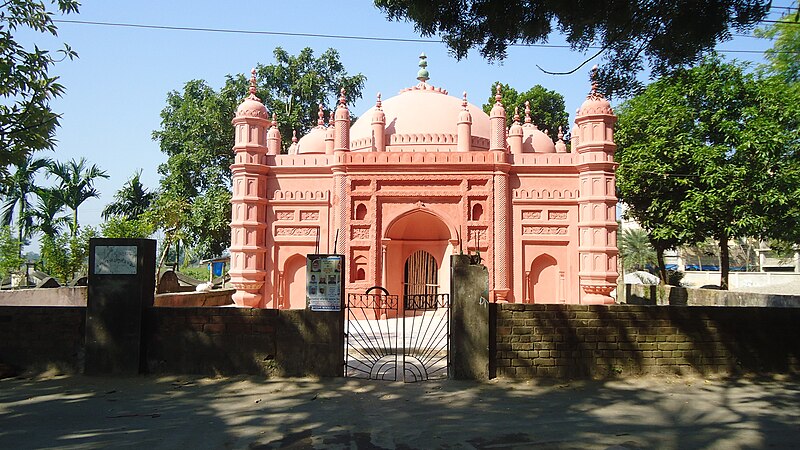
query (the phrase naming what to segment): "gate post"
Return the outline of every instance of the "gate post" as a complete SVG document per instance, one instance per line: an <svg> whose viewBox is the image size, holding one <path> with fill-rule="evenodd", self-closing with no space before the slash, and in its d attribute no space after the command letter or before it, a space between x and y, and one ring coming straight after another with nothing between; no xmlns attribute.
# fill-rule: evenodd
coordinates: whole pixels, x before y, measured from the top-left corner
<svg viewBox="0 0 800 450"><path fill-rule="evenodd" d="M493 324L493 314L496 304L488 302L488 273L487 268L476 261L469 255L452 255L451 260L451 328L450 357L451 377L455 379L463 379L486 380L495 377L493 364L490 358L493 353L494 341L492 330Z"/></svg>

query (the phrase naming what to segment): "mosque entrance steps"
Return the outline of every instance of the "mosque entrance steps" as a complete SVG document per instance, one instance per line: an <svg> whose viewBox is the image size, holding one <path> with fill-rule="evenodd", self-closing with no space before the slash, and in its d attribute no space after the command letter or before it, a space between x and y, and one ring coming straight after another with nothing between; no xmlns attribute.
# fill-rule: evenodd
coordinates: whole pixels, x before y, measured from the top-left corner
<svg viewBox="0 0 800 450"><path fill-rule="evenodd" d="M348 294L345 312L345 377L393 381L414 382L448 377L449 363L450 311L449 294L406 295L401 303L398 295L390 295L381 288L379 293L371 294L372 288L364 294Z"/></svg>

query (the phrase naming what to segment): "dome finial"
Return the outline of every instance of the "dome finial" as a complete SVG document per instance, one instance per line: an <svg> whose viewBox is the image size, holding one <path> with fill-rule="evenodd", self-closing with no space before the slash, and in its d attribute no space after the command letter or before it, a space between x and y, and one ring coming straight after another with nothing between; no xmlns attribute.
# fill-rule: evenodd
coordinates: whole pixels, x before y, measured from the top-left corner
<svg viewBox="0 0 800 450"><path fill-rule="evenodd" d="M420 60L418 65L420 68L417 75L417 78L420 82L425 83L429 80L429 73L427 69L426 70L427 64L427 60L426 62L427 57L424 52L419 55Z"/></svg>
<svg viewBox="0 0 800 450"><path fill-rule="evenodd" d="M324 121L324 117L323 104L319 103L318 115L318 119L317 123L318 127L324 127L325 123Z"/></svg>
<svg viewBox="0 0 800 450"><path fill-rule="evenodd" d="M513 117L514 123L515 124L519 124L520 117L519 112L519 106L516 106L514 111L515 113Z"/></svg>
<svg viewBox="0 0 800 450"><path fill-rule="evenodd" d="M557 136L559 141L562 141L564 136L563 130L561 125L558 128L558 132Z"/></svg>
<svg viewBox="0 0 800 450"><path fill-rule="evenodd" d="M462 108L463 106L464 110L467 110L468 106L467 96L467 92L465 90L463 93Z"/></svg>
<svg viewBox="0 0 800 450"><path fill-rule="evenodd" d="M530 107L530 103L529 101L525 101L525 108L524 113L525 111L525 116L524 123L527 124L531 124L532 120L530 115L531 111Z"/></svg>
<svg viewBox="0 0 800 450"><path fill-rule="evenodd" d="M249 90L249 99L259 101L261 100L256 96L256 70L257 69L253 68L251 70L251 74Z"/></svg>
<svg viewBox="0 0 800 450"><path fill-rule="evenodd" d="M295 130L293 130L293 133L292 140L291 140L293 144L297 144L298 140L297 135L297 131Z"/></svg>
<svg viewBox="0 0 800 450"><path fill-rule="evenodd" d="M498 83L496 87L496 96L495 94L496 105L501 105L502 100L501 85L502 87L501 83Z"/></svg>
<svg viewBox="0 0 800 450"><path fill-rule="evenodd" d="M598 85L599 67L596 65L594 65L590 72L591 90L588 98L592 98L599 99L604 97L600 94L598 90L599 84Z"/></svg>
<svg viewBox="0 0 800 450"><path fill-rule="evenodd" d="M377 93L376 104L376 109L380 110L382 106L381 95L381 93L379 92Z"/></svg>
<svg viewBox="0 0 800 450"><path fill-rule="evenodd" d="M273 111L272 118L272 123L275 128L279 128L279 123L278 123L276 114Z"/></svg>
<svg viewBox="0 0 800 450"><path fill-rule="evenodd" d="M340 90L339 105L340 108L346 107L346 103L345 90L343 86Z"/></svg>

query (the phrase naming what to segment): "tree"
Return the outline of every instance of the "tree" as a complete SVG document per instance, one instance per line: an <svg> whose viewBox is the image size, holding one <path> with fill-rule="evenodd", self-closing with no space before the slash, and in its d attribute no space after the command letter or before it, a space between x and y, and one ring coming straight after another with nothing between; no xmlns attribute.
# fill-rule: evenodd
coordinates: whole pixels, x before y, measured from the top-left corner
<svg viewBox="0 0 800 450"><path fill-rule="evenodd" d="M631 93L639 87L636 77L647 65L653 75L661 76L675 68L696 63L703 54L713 49L718 42L730 39L732 30L744 33L765 17L771 5L770 0L719 0L699 2L692 0L659 0L647 1L613 0L599 2L536 0L466 0L454 2L447 0L375 0L375 5L385 13L390 20L405 20L413 22L417 31L424 36L440 35L457 59L465 58L471 48L479 48L482 55L492 61L505 59L508 45L545 43L556 29L575 50L603 54L604 64L600 71L600 82L608 95ZM597 53L591 46L602 47Z"/></svg>
<svg viewBox="0 0 800 450"><path fill-rule="evenodd" d="M639 228L627 228L622 230L620 238L620 246L624 269L633 271L644 270L656 261L656 254L649 241L648 233L643 229Z"/></svg>
<svg viewBox="0 0 800 450"><path fill-rule="evenodd" d="M155 230L153 225L147 220L141 217L133 218L128 218L121 216L110 216L104 223L100 225L100 230L103 237L110 238L147 238L153 234Z"/></svg>
<svg viewBox="0 0 800 450"><path fill-rule="evenodd" d="M91 227L84 227L69 235L44 236L41 243L41 256L45 272L56 278L63 283L67 283L74 279L76 275L86 274L88 268L89 240L98 236L96 231Z"/></svg>
<svg viewBox="0 0 800 450"><path fill-rule="evenodd" d="M38 200L36 206L32 211L33 224L34 228L45 236L52 238L59 234L63 226L69 224L69 218L66 216L58 216L64 209L61 192L53 188L37 188L36 193Z"/></svg>
<svg viewBox="0 0 800 450"><path fill-rule="evenodd" d="M496 101L495 97L497 84L501 86L502 103L506 111L507 121L507 127L510 127L514 120L515 111L519 111L520 116L524 121L525 102L529 102L531 122L542 131L547 131L554 141L558 139L559 126L567 133L569 129L569 115L566 111L563 96L555 91L549 90L538 84L527 91L520 93L508 85L496 81L490 89L490 96L483 106L484 111L489 114Z"/></svg>
<svg viewBox="0 0 800 450"><path fill-rule="evenodd" d="M50 76L49 71L58 62L66 58L72 59L78 55L66 44L54 54L33 44L28 49L13 36L17 31L25 29L54 36L58 35L53 19L53 13L44 1L26 0L5 0L0 7L0 96L3 100L0 104L0 185L5 181L9 165L22 164L29 155L37 150L52 149L55 143L54 135L60 116L51 110L49 101L62 95L65 90L56 77ZM61 13L78 13L79 2L72 0L50 0Z"/></svg>
<svg viewBox="0 0 800 450"><path fill-rule="evenodd" d="M774 39L773 47L765 51L765 56L768 62L763 69L782 78L788 83L796 83L800 82L800 35L800 8L796 13L786 15L768 27L756 29L755 35L762 38Z"/></svg>
<svg viewBox="0 0 800 450"><path fill-rule="evenodd" d="M720 247L721 287L727 290L729 266L729 242L736 237L780 238L796 242L800 236L800 224L797 216L800 194L800 92L775 77L759 78L746 72L742 66L725 62L717 57L710 57L695 68L679 71L652 84L640 95L625 103L619 110L617 134L618 185L620 196L631 208L631 213L650 234L656 250L661 245L691 244L707 237L713 238Z"/></svg>
<svg viewBox="0 0 800 450"><path fill-rule="evenodd" d="M6 279L13 272L18 271L24 260L19 254L20 242L13 236L11 228L3 225L0 229L0 280Z"/></svg>
<svg viewBox="0 0 800 450"><path fill-rule="evenodd" d="M78 209L81 204L90 198L99 197L99 193L94 186L94 181L98 178L108 178L108 174L93 163L90 167L84 157L77 161L73 159L66 163L54 161L47 170L58 179L58 186L57 191L62 203L72 210L71 235L75 236L78 229Z"/></svg>
<svg viewBox="0 0 800 450"><path fill-rule="evenodd" d="M231 177L230 166L233 162L234 131L231 121L239 104L248 90L249 78L241 75L227 75L225 86L218 92L201 80L194 80L185 84L182 92L172 91L167 96L167 105L161 112L161 128L153 133L153 138L159 142L161 150L168 156L168 161L158 167L161 175L160 196L187 203L187 216L179 221L182 235L201 257L215 256L230 245L230 197ZM316 124L318 104L333 104L338 97L340 88L344 87L349 100L360 98L365 78L362 74L349 76L341 63L337 52L331 48L316 58L310 48L303 49L298 56L291 56L280 47L274 50L275 64L257 66L258 95L270 111L276 115L285 148L289 146L293 129L302 134Z"/></svg>
<svg viewBox="0 0 800 450"><path fill-rule="evenodd" d="M11 225L16 211L18 240L20 246L18 250L20 256L22 253L22 247L32 231L33 225L29 196L36 190L35 179L37 172L50 164L50 160L45 158L38 158L28 155L16 168L15 172L6 180L3 191L5 199L0 217L0 223L7 226Z"/></svg>
<svg viewBox="0 0 800 450"><path fill-rule="evenodd" d="M118 216L129 219L133 219L137 218L147 210L156 197L156 194L148 191L141 182L141 176L142 170L137 170L132 177L128 179L121 189L117 191L114 196L115 200L107 205L102 211L101 216L106 220L113 216Z"/></svg>

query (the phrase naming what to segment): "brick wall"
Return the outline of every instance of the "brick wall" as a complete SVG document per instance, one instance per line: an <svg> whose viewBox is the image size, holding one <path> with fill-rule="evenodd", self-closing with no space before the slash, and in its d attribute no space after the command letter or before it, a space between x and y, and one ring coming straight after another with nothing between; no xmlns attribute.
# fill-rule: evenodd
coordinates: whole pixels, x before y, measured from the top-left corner
<svg viewBox="0 0 800 450"><path fill-rule="evenodd" d="M84 352L85 317L85 307L39 307L9 306L0 308L0 364L7 366L8 376L25 370L37 372L76 373L82 371Z"/></svg>
<svg viewBox="0 0 800 450"><path fill-rule="evenodd" d="M496 345L494 357L497 376L515 378L552 377L600 377L666 373L800 373L800 309L640 306L622 305L600 306L498 304L496 318Z"/></svg>

